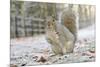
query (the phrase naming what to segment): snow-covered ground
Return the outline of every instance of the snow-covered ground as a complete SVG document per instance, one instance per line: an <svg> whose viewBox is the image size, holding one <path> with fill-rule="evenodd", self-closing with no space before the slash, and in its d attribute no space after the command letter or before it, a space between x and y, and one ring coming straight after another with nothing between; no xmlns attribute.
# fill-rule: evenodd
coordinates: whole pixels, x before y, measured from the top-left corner
<svg viewBox="0 0 100 67"><path fill-rule="evenodd" d="M92 39L90 38L95 38L95 25L92 25L90 26L80 30L78 33L78 39L80 40L81 39L88 38Z"/></svg>
<svg viewBox="0 0 100 67"><path fill-rule="evenodd" d="M11 64L14 64L19 66L34 65L47 64L51 64L66 63L83 62L90 62L95 61L95 27L93 24L92 26L82 29L78 32L78 40L75 45L74 52L74 53L67 54L62 56L50 56L53 54L51 48L50 49L50 44L46 41L45 36L46 35L42 35L34 37L29 37L21 38L11 39Z"/></svg>

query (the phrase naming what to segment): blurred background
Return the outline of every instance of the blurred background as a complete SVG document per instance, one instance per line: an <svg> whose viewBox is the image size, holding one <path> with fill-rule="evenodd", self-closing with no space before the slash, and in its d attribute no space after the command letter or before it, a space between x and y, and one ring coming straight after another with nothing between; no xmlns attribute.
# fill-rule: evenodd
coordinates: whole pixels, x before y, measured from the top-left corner
<svg viewBox="0 0 100 67"><path fill-rule="evenodd" d="M54 16L54 18L58 21L59 21L61 17L61 13L65 10L74 11L77 15L79 19L78 24L79 22L79 29L81 29L89 26L95 24L95 11L96 9L94 5L85 5L75 4L59 3L48 3L40 2L24 1L19 1L11 0L10 3L10 37L12 38L25 37L29 37L37 35L45 34L45 28L46 24L45 20L47 16Z"/></svg>

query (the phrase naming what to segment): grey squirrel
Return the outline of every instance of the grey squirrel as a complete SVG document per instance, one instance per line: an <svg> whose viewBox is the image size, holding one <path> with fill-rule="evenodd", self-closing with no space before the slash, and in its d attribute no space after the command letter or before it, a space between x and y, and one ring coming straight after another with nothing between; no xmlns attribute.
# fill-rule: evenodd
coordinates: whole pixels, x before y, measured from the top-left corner
<svg viewBox="0 0 100 67"><path fill-rule="evenodd" d="M64 14L62 17L62 23L57 23L57 21L54 21L56 20L52 17L49 17L47 20L46 34L46 38L47 40L51 45L52 50L55 54L56 55L60 54L63 55L67 53L72 53L73 51L75 42L77 38L77 32L76 19L74 15L72 14L74 13L69 14L71 13L67 14Z"/></svg>

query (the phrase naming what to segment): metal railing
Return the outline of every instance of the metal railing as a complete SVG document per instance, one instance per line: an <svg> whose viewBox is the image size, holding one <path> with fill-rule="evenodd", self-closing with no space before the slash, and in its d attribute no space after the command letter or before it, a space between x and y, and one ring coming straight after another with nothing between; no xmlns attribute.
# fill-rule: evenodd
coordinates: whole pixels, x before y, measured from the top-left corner
<svg viewBox="0 0 100 67"><path fill-rule="evenodd" d="M45 23L44 19L31 17L27 17L17 16L11 16L10 25L10 36L11 38L20 37L33 36L39 34L44 34L45 32Z"/></svg>

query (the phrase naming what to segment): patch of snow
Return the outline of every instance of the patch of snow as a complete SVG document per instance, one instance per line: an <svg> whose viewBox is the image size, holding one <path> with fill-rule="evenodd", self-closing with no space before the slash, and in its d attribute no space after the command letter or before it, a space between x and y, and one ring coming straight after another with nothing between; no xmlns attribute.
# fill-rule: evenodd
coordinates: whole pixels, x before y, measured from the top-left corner
<svg viewBox="0 0 100 67"><path fill-rule="evenodd" d="M80 40L86 38L91 38L89 39L93 38L91 39L95 38L95 32L96 34L95 29L95 25L94 25L87 27L79 30L78 33L78 39Z"/></svg>

